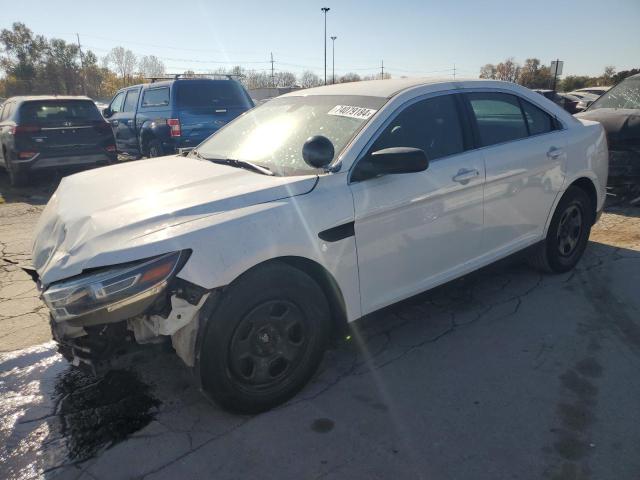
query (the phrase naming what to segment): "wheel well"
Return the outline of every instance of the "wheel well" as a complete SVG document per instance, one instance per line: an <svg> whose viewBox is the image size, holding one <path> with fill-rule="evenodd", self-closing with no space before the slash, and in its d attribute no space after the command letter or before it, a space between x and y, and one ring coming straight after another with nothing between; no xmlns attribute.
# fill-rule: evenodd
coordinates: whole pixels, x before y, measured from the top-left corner
<svg viewBox="0 0 640 480"><path fill-rule="evenodd" d="M285 263L306 273L321 287L329 305L331 313L332 325L332 335L336 338L343 334L347 331L348 325L345 302L341 291L334 277L325 267L314 261L303 257L291 256L278 257L256 265L252 269L261 267L267 263L278 261Z"/></svg>
<svg viewBox="0 0 640 480"><path fill-rule="evenodd" d="M570 186L575 186L583 190L587 194L591 201L593 208L592 217L592 221L595 221L597 204L598 203L597 192L592 180L586 177L581 177L573 182Z"/></svg>

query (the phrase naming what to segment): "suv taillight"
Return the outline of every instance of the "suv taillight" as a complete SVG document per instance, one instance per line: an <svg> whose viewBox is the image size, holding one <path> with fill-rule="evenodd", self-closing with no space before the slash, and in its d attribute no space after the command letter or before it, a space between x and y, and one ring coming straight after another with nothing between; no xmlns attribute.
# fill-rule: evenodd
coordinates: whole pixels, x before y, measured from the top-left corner
<svg viewBox="0 0 640 480"><path fill-rule="evenodd" d="M181 136L181 131L180 120L178 119L167 119L166 121L168 126L170 127L170 136L173 137L177 137Z"/></svg>
<svg viewBox="0 0 640 480"><path fill-rule="evenodd" d="M15 126L11 128L10 132L13 136L14 135L25 133L34 133L38 132L42 129L41 128L37 126L28 126L24 125L22 126Z"/></svg>

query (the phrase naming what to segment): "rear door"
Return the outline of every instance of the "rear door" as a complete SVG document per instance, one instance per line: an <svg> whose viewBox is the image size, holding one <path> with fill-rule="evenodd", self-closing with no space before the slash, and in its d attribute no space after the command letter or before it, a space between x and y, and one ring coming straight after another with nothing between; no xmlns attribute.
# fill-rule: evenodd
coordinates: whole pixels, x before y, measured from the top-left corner
<svg viewBox="0 0 640 480"><path fill-rule="evenodd" d="M91 100L57 99L55 100L35 100L22 103L17 113L17 121L22 132L15 138L17 150L37 152L41 158L46 157L68 157L91 154L104 153L108 144L112 144L112 134L96 106Z"/></svg>
<svg viewBox="0 0 640 480"><path fill-rule="evenodd" d="M540 239L553 203L564 182L564 164L566 160L566 141L559 122L546 112L525 99L507 92L476 92L465 94L475 123L476 132L486 166L483 249L488 254L507 254Z"/></svg>
<svg viewBox="0 0 640 480"><path fill-rule="evenodd" d="M174 86L175 92L175 105L181 125L181 143L184 147L197 145L220 128L253 106L245 91L239 83L229 80L185 80L175 82Z"/></svg>

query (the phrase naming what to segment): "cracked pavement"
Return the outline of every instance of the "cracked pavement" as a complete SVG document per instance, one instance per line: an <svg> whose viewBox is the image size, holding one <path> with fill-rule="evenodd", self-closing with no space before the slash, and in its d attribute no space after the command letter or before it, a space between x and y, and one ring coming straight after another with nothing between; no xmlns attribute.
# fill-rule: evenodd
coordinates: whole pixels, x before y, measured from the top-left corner
<svg viewBox="0 0 640 480"><path fill-rule="evenodd" d="M637 374L640 364L640 208L616 207L608 210L594 229L584 258L575 271L560 275L541 275L513 258L386 309L354 324L350 339L333 344L313 381L286 405L257 416L230 415L204 399L178 359L166 351L152 350L139 355L133 372L120 371L105 379L84 378L70 369L49 340L47 316L28 277L16 265L28 259L30 232L52 187L46 186L7 196L6 181L0 173L0 189L6 200L0 207L0 477L104 479L135 478L239 478L354 479L397 478L452 479L542 478L555 479L640 479L640 379Z"/></svg>

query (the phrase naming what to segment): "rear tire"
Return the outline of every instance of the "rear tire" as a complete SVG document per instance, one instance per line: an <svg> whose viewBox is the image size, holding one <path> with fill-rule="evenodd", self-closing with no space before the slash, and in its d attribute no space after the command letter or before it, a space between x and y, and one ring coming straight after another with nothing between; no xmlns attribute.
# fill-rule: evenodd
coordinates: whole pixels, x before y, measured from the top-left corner
<svg viewBox="0 0 640 480"><path fill-rule="evenodd" d="M258 413L279 405L294 396L308 381L318 368L328 342L330 326L330 310L322 289L305 273L284 263L272 262L244 274L223 293L223 297L207 323L200 351L200 374L204 391L225 409L240 413Z"/></svg>
<svg viewBox="0 0 640 480"><path fill-rule="evenodd" d="M26 186L29 182L29 177L26 171L19 170L16 166L12 164L11 160L5 156L6 166L9 178L10 184L13 187L21 187Z"/></svg>
<svg viewBox="0 0 640 480"><path fill-rule="evenodd" d="M160 157L165 155L164 149L161 142L160 141L156 139L152 139L149 143L148 148L148 156L151 158L156 157Z"/></svg>
<svg viewBox="0 0 640 480"><path fill-rule="evenodd" d="M587 245L594 218L595 207L586 192L577 186L571 186L566 191L557 206L551 221L545 240L538 245L535 252L529 260L531 265L539 270L551 273L564 273L574 268L581 258Z"/></svg>

